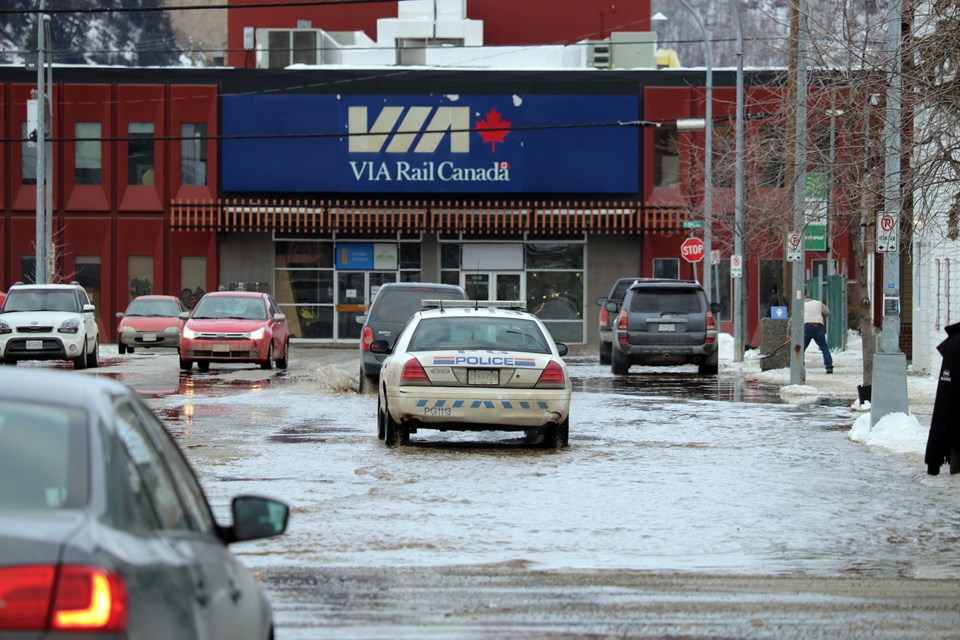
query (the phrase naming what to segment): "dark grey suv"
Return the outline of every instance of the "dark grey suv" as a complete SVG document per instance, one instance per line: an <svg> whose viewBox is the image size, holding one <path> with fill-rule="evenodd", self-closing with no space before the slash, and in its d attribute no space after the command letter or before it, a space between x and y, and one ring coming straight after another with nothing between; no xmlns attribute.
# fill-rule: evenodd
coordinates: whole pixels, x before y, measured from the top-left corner
<svg viewBox="0 0 960 640"><path fill-rule="evenodd" d="M716 314L720 308L718 303L709 304L702 286L698 282L661 279L642 279L634 282L628 289L612 326L613 337L611 359L611 371L617 375L627 374L631 365L671 365L698 364L700 374L714 375L718 369L718 351ZM606 302L608 310L616 312L616 302Z"/></svg>
<svg viewBox="0 0 960 640"><path fill-rule="evenodd" d="M459 286L434 283L387 283L380 287L366 315L357 316L356 321L364 326L361 331L360 350L361 362L358 391L362 394L367 387L375 391L382 362L387 356L383 353L371 353L369 346L375 340L386 340L391 350L400 330L414 313L421 310L423 299L466 300L465 290Z"/></svg>

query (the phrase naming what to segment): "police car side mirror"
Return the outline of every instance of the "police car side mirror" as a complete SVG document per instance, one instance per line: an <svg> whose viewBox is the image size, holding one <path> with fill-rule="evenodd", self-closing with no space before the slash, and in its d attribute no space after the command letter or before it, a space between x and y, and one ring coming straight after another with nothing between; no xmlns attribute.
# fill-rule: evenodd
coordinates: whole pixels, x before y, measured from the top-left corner
<svg viewBox="0 0 960 640"><path fill-rule="evenodd" d="M566 344L557 342L559 343L555 343L557 348L559 356L565 356L568 352L568 348Z"/></svg>
<svg viewBox="0 0 960 640"><path fill-rule="evenodd" d="M391 349L388 341L384 340L376 340L370 343L369 350L371 353L382 354L387 354L391 353Z"/></svg>

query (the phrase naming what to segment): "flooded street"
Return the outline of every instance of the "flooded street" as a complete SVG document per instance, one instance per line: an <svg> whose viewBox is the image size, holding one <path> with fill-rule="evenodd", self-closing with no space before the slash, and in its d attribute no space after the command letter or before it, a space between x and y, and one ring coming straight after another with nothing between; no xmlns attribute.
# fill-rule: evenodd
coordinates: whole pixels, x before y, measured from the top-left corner
<svg viewBox="0 0 960 640"><path fill-rule="evenodd" d="M548 629L644 638L656 620L691 623L691 634L748 636L740 626L769 598L797 637L830 637L836 625L858 624L885 637L955 637L960 634L960 493L927 476L919 463L851 441L846 434L856 417L847 400L829 399L798 405L781 403L776 389L730 377L699 378L693 370L646 371L618 380L590 357L570 358L574 381L569 450L553 451L527 445L514 434L418 432L407 447L388 449L376 438L376 396L355 393L355 353L316 349L299 356L285 373L240 367L179 376L174 357L102 369L139 388L188 452L214 505L224 514L232 494L257 493L285 499L294 509L286 536L234 546L234 551L261 574L277 607L278 638L405 637L499 637L496 633L468 633L475 620L507 625L502 637L548 637ZM847 610L850 597L862 612L816 627L814 611ZM917 602L886 600L915 588L930 591ZM769 619L760 615L755 637L790 637L771 632ZM926 611L914 624L904 609ZM658 633L685 634L670 623ZM684 617L685 604L703 607ZM658 575L667 589L655 596ZM669 616L655 604L663 597Z"/></svg>

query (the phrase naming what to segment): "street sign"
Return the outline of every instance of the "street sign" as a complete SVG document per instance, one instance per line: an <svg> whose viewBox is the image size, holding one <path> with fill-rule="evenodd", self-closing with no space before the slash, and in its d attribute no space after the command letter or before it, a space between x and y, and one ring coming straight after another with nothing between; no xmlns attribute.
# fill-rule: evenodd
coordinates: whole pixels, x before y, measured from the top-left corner
<svg viewBox="0 0 960 640"><path fill-rule="evenodd" d="M718 264L721 260L721 251L717 249L713 249L711 252L711 260L714 265Z"/></svg>
<svg viewBox="0 0 960 640"><path fill-rule="evenodd" d="M826 225L822 224L807 224L804 235L804 247L806 251L822 252L827 250Z"/></svg>
<svg viewBox="0 0 960 640"><path fill-rule="evenodd" d="M697 229L702 228L703 224L703 220L688 220L682 222L682 229Z"/></svg>
<svg viewBox="0 0 960 640"><path fill-rule="evenodd" d="M786 245L786 257L787 261L795 262L799 262L800 258L800 245L802 237L801 232L793 231L787 234L785 243Z"/></svg>
<svg viewBox="0 0 960 640"><path fill-rule="evenodd" d="M731 277L736 278L742 277L742 255L731 255L730 262L730 273Z"/></svg>
<svg viewBox="0 0 960 640"><path fill-rule="evenodd" d="M687 261L691 263L696 263L702 261L704 256L705 250L703 241L698 238L691 237L684 240L680 247L682 257Z"/></svg>
<svg viewBox="0 0 960 640"><path fill-rule="evenodd" d="M899 245L899 229L896 216L888 212L881 212L877 214L876 227L876 250L878 253L897 252Z"/></svg>

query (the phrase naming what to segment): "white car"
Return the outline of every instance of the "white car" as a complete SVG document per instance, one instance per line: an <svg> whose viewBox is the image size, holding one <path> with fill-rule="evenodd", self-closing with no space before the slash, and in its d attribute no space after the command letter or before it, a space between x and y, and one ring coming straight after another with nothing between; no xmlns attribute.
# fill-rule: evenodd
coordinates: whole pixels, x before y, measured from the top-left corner
<svg viewBox="0 0 960 640"><path fill-rule="evenodd" d="M477 302L477 301L424 301L425 309L414 314L401 332L392 348L386 340L376 340L370 344L371 351L389 354L382 365L378 390L378 435L389 446L408 444L410 434L422 429L469 431L523 431L530 442L540 439L550 448L559 448L568 446L570 400L572 389L567 367L561 357L568 352L565 343L555 343L540 319L522 310L523 303L518 301Z"/></svg>
<svg viewBox="0 0 960 640"><path fill-rule="evenodd" d="M0 312L0 355L4 364L13 365L22 360L71 360L75 369L99 366L98 327L95 317L95 308L82 286L75 282L70 284L55 284L37 285L17 283L9 289Z"/></svg>

